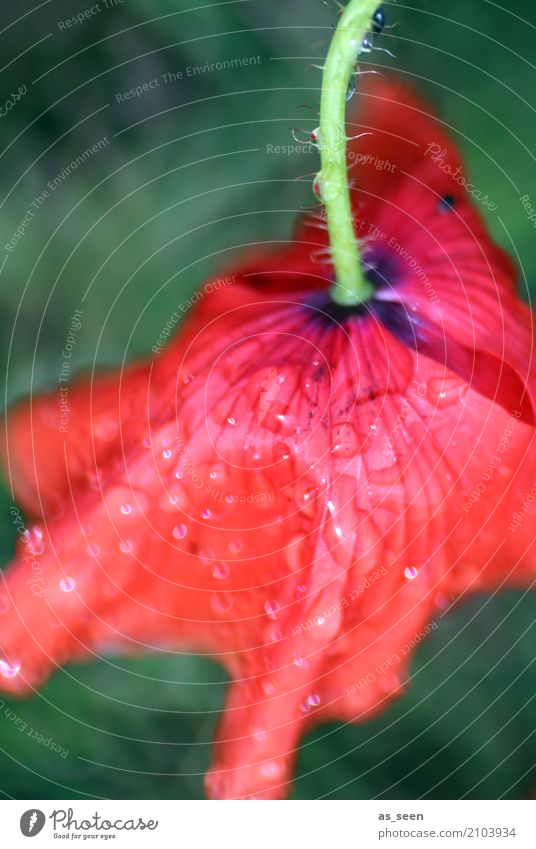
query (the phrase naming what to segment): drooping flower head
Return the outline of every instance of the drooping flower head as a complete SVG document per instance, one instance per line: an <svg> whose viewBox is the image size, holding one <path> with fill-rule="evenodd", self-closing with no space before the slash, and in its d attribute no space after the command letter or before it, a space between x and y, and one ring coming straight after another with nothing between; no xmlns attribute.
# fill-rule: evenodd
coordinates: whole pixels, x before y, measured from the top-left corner
<svg viewBox="0 0 536 849"><path fill-rule="evenodd" d="M232 676L206 789L213 798L275 798L288 793L300 737L314 724L329 719L364 721L402 692L408 678L411 651L445 608L462 595L501 586L530 585L536 576L530 517L521 508L533 477L535 388L531 313L517 296L513 264L491 240L475 206L459 156L440 124L417 98L398 83L376 82L367 89L349 135L370 132L350 144L347 161L358 179L350 200L365 273L374 296L359 306L340 306L330 296L333 274L321 209L303 219L289 244L253 257L235 272L232 285L216 288L202 299L174 341L160 354L119 374L81 382L70 390L71 419L66 433L58 429L58 397L36 398L9 413L4 455L9 476L33 524L23 531L18 559L7 572L0 626L0 686L13 693L29 693L67 660L113 650L132 652L177 648L211 653Z"/></svg>

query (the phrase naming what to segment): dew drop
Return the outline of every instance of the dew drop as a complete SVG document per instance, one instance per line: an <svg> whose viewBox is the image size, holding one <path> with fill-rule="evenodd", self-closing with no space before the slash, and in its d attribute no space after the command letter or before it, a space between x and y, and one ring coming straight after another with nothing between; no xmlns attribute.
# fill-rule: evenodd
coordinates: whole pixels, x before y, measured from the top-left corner
<svg viewBox="0 0 536 849"><path fill-rule="evenodd" d="M229 577L230 573L230 569L228 564L224 562L218 562L214 567L212 573L213 577L217 579L225 579Z"/></svg>
<svg viewBox="0 0 536 849"><path fill-rule="evenodd" d="M271 681L263 681L262 685L262 689L265 695L268 696L272 696L276 693L276 689L274 685Z"/></svg>
<svg viewBox="0 0 536 849"><path fill-rule="evenodd" d="M11 664L7 661L1 658L0 663L0 675L6 679L10 679L15 677L20 673L21 665L17 663Z"/></svg>
<svg viewBox="0 0 536 849"><path fill-rule="evenodd" d="M264 608L267 616L271 619L275 621L277 618L278 613L280 609L280 606L278 602L274 600L270 600L265 603Z"/></svg>
<svg viewBox="0 0 536 849"><path fill-rule="evenodd" d="M124 515L130 515L132 512L132 506L128 503L123 503L120 508L120 512Z"/></svg>
<svg viewBox="0 0 536 849"><path fill-rule="evenodd" d="M227 422L230 426L234 426L236 425L236 421L235 417L231 416L228 416L226 420Z"/></svg>
<svg viewBox="0 0 536 849"><path fill-rule="evenodd" d="M289 458L291 454L291 449L288 444L281 442L277 442L274 447L274 452L276 456L281 459L285 460Z"/></svg>
<svg viewBox="0 0 536 849"><path fill-rule="evenodd" d="M134 545L132 541L128 540L122 540L119 546L121 552L125 554L128 554L132 552L134 548Z"/></svg>
<svg viewBox="0 0 536 849"><path fill-rule="evenodd" d="M426 393L429 401L435 406L442 408L446 407L463 400L464 395L467 390L466 384L459 377L450 377L446 376L441 378L433 378L428 382Z"/></svg>
<svg viewBox="0 0 536 849"><path fill-rule="evenodd" d="M92 543L87 546L87 554L91 557L97 558L99 555L101 550L99 545Z"/></svg>
<svg viewBox="0 0 536 849"><path fill-rule="evenodd" d="M167 448L162 451L162 457L167 460L171 458L173 455L173 451L169 448Z"/></svg>
<svg viewBox="0 0 536 849"><path fill-rule="evenodd" d="M175 525L172 531L172 534L175 539L180 540L184 539L187 534L187 527L184 523L180 523L182 524Z"/></svg>
<svg viewBox="0 0 536 849"><path fill-rule="evenodd" d="M412 580L416 578L418 574L418 569L413 566L409 566L404 569L404 575L408 580Z"/></svg>
<svg viewBox="0 0 536 849"><path fill-rule="evenodd" d="M266 761L261 765L260 770L261 774L266 778L271 779L276 779L281 777L284 773L284 765L277 761Z"/></svg>
<svg viewBox="0 0 536 849"><path fill-rule="evenodd" d="M334 427L333 434L333 442L331 450L331 454L336 457L348 458L356 455L358 451L359 441L355 428L351 423L348 422Z"/></svg>
<svg viewBox="0 0 536 849"><path fill-rule="evenodd" d="M39 527L35 526L24 532L23 539L29 552L34 556L42 554L45 549L45 546L43 540L43 532Z"/></svg>
<svg viewBox="0 0 536 849"><path fill-rule="evenodd" d="M205 520L209 520L212 516L212 511L207 507L202 510L201 514L201 518Z"/></svg>
<svg viewBox="0 0 536 849"><path fill-rule="evenodd" d="M76 587L76 583L75 579L69 576L66 576L60 580L59 585L61 591L65 593L69 593L73 591Z"/></svg>
<svg viewBox="0 0 536 849"><path fill-rule="evenodd" d="M244 546L243 542L239 539L233 539L229 544L229 551L234 554L238 554L243 550Z"/></svg>

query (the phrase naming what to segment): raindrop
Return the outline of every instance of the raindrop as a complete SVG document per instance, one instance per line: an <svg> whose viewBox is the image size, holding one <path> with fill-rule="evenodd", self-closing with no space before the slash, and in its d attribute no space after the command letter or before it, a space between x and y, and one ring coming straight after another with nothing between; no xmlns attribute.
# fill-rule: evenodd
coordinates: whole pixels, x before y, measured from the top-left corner
<svg viewBox="0 0 536 849"><path fill-rule="evenodd" d="M264 609L268 617L273 620L276 620L280 607L279 603L274 600L269 600L264 604Z"/></svg>
<svg viewBox="0 0 536 849"><path fill-rule="evenodd" d="M65 593L69 593L73 591L76 587L76 583L75 579L69 576L66 576L60 580L59 585L61 591Z"/></svg>
<svg viewBox="0 0 536 849"><path fill-rule="evenodd" d="M120 512L124 515L130 515L132 511L132 507L130 504L126 503L122 504L120 508Z"/></svg>
<svg viewBox="0 0 536 849"><path fill-rule="evenodd" d="M207 520L209 520L212 516L212 511L207 507L202 510L201 514L201 518Z"/></svg>
<svg viewBox="0 0 536 849"><path fill-rule="evenodd" d="M331 450L331 454L336 457L349 458L356 455L358 451L359 440L355 428L351 423L347 422L334 428L333 435L333 444Z"/></svg>
<svg viewBox="0 0 536 849"><path fill-rule="evenodd" d="M20 664L15 663L11 664L3 658L0 662L0 675L5 678L9 679L13 678L19 674L21 668Z"/></svg>
<svg viewBox="0 0 536 849"><path fill-rule="evenodd" d="M444 408L462 400L466 389L465 383L459 377L449 377L445 376L444 378L434 378L429 381L427 387L427 395L430 402L440 408Z"/></svg>
<svg viewBox="0 0 536 849"><path fill-rule="evenodd" d="M41 555L45 549L45 546L43 540L43 532L39 527L35 526L24 532L23 539L29 552L33 555Z"/></svg>
<svg viewBox="0 0 536 849"><path fill-rule="evenodd" d="M178 540L181 540L185 538L187 534L187 527L184 523L180 523L182 524L175 525L172 532L173 537Z"/></svg>
<svg viewBox="0 0 536 849"><path fill-rule="evenodd" d="M271 681L263 681L262 685L262 689L265 695L269 696L273 696L275 694L276 690L275 686L274 685Z"/></svg>
<svg viewBox="0 0 536 849"><path fill-rule="evenodd" d="M230 573L230 569L227 563L223 562L218 562L215 566L212 572L213 577L217 579L225 579L229 577Z"/></svg>
<svg viewBox="0 0 536 849"><path fill-rule="evenodd" d="M229 425L234 426L236 425L236 419L232 416L228 416L226 420Z"/></svg>
<svg viewBox="0 0 536 849"><path fill-rule="evenodd" d="M238 554L243 550L244 546L243 542L239 539L235 539L230 542L228 547L231 553Z"/></svg>
<svg viewBox="0 0 536 849"><path fill-rule="evenodd" d="M409 566L404 569L404 575L408 580L412 580L416 578L418 574L418 570L417 568L413 566Z"/></svg>
<svg viewBox="0 0 536 849"><path fill-rule="evenodd" d="M283 775L284 769L283 765L279 762L275 761L268 761L261 764L260 771L263 776L270 779L275 779L279 778Z"/></svg>
<svg viewBox="0 0 536 849"><path fill-rule="evenodd" d="M167 460L171 458L173 453L171 449L169 448L162 450L162 457Z"/></svg>

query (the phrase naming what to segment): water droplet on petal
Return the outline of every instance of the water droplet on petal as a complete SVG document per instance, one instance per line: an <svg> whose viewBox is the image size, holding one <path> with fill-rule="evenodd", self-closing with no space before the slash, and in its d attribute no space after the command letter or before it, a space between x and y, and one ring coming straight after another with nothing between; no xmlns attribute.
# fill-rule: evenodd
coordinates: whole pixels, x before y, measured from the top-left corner
<svg viewBox="0 0 536 849"><path fill-rule="evenodd" d="M274 600L269 600L264 604L264 609L268 617L273 620L276 620L278 613L280 609L280 606L278 602Z"/></svg>
<svg viewBox="0 0 536 849"><path fill-rule="evenodd" d="M133 552L134 548L134 543L130 540L122 540L119 546L121 552L125 554L128 554Z"/></svg>
<svg viewBox="0 0 536 849"><path fill-rule="evenodd" d="M180 540L184 539L187 534L187 527L184 523L180 523L182 524L175 525L172 531L172 534L175 539Z"/></svg>
<svg viewBox="0 0 536 849"><path fill-rule="evenodd" d="M207 520L209 520L212 516L212 511L207 507L202 510L201 514L201 518Z"/></svg>
<svg viewBox="0 0 536 849"><path fill-rule="evenodd" d="M43 541L43 531L37 526L33 526L25 531L22 537L30 554L36 556L42 554L45 549L45 545Z"/></svg>
<svg viewBox="0 0 536 849"><path fill-rule="evenodd" d="M87 552L90 557L94 557L95 558L99 556L101 550L99 545L92 543L87 546Z"/></svg>
<svg viewBox="0 0 536 849"><path fill-rule="evenodd" d="M276 761L266 761L261 765L260 770L261 774L266 778L275 780L282 777L285 771L284 765L280 762Z"/></svg>
<svg viewBox="0 0 536 849"><path fill-rule="evenodd" d="M409 566L404 569L404 575L408 580L412 580L416 578L418 574L418 569L413 566Z"/></svg>
<svg viewBox="0 0 536 849"><path fill-rule="evenodd" d="M120 508L120 512L124 515L130 515L132 512L132 506L128 503L123 503Z"/></svg>
<svg viewBox="0 0 536 849"><path fill-rule="evenodd" d="M73 591L76 587L76 583L75 579L69 576L66 576L60 580L59 585L61 591L65 593L69 593Z"/></svg>
<svg viewBox="0 0 536 849"><path fill-rule="evenodd" d="M0 675L5 678L9 679L13 678L20 673L21 665L17 663L10 664L7 660L1 659L0 662Z"/></svg>
<svg viewBox="0 0 536 849"><path fill-rule="evenodd" d="M331 450L331 454L336 457L349 458L357 454L359 446L359 440L355 427L348 422L343 424L335 426L333 430L333 441Z"/></svg>
<svg viewBox="0 0 536 849"><path fill-rule="evenodd" d="M213 569L212 574L216 579L225 579L229 577L230 573L230 568L228 564L224 562L220 562L215 565Z"/></svg>
<svg viewBox="0 0 536 849"><path fill-rule="evenodd" d="M262 689L265 695L268 696L272 696L276 693L276 689L274 685L271 681L263 681L262 685Z"/></svg>
<svg viewBox="0 0 536 849"><path fill-rule="evenodd" d="M162 457L167 460L171 458L173 455L173 451L169 448L167 448L162 451Z"/></svg>
<svg viewBox="0 0 536 849"><path fill-rule="evenodd" d="M431 379L428 383L426 393L428 400L435 406L442 408L449 406L457 402L463 401L465 395L467 391L467 385L461 378L445 376L444 377Z"/></svg>
<svg viewBox="0 0 536 849"><path fill-rule="evenodd" d="M235 539L230 542L228 547L230 552L236 554L240 553L243 550L244 546L243 542L239 539Z"/></svg>

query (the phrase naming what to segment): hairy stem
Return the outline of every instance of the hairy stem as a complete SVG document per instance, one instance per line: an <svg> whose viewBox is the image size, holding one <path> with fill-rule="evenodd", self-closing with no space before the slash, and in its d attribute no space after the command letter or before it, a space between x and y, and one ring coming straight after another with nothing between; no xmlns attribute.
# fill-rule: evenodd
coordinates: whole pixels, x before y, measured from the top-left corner
<svg viewBox="0 0 536 849"><path fill-rule="evenodd" d="M350 0L341 16L330 46L323 73L320 111L319 144L321 160L321 169L316 179L316 191L325 205L327 224L336 279L331 291L332 298L340 305L353 305L361 303L372 297L373 287L363 274L354 228L347 174L346 145L346 105L348 89L364 39L371 27L371 20L378 6L378 0Z"/></svg>

